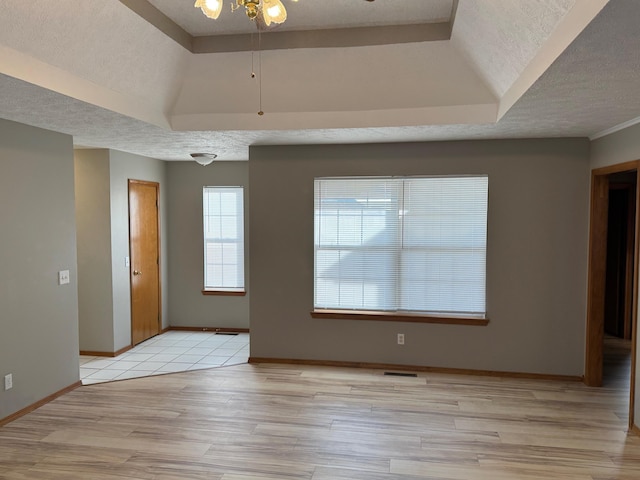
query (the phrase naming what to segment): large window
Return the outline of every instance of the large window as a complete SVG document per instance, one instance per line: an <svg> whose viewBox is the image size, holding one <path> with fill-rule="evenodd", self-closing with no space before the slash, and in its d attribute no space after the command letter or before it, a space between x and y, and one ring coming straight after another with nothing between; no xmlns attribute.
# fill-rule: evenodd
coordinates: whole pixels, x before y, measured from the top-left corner
<svg viewBox="0 0 640 480"><path fill-rule="evenodd" d="M243 187L204 187L203 192L204 265L204 291L237 292L244 292L244 226L243 203Z"/></svg>
<svg viewBox="0 0 640 480"><path fill-rule="evenodd" d="M485 317L486 246L487 230L488 176L372 178L323 178L315 180L315 310L342 310L411 313L438 316L443 315Z"/></svg>

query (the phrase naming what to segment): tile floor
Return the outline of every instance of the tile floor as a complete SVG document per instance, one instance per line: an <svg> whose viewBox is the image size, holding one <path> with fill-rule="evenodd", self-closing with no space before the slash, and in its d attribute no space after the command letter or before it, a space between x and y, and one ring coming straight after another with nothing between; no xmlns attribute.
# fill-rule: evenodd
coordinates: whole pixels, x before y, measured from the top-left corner
<svg viewBox="0 0 640 480"><path fill-rule="evenodd" d="M208 332L168 331L136 346L132 349L116 357L104 357L80 356L80 377L84 385L160 374L244 363L248 362L249 350L249 334L245 333L233 335Z"/></svg>

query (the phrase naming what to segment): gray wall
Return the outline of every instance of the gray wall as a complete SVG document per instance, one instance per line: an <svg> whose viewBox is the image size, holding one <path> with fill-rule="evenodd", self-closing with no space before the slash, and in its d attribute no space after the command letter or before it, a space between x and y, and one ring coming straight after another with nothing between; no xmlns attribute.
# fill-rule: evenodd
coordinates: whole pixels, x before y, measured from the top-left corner
<svg viewBox="0 0 640 480"><path fill-rule="evenodd" d="M584 365L587 238L589 183L589 142L585 139L482 141L376 145L251 147L249 167L250 194L251 328L251 357L261 357L366 362L570 375L583 375ZM489 179L487 298L489 325L484 327L347 320L312 319L309 314L313 306L313 177L347 175L411 175L488 173ZM396 333L405 333L406 345L396 346Z"/></svg>
<svg viewBox="0 0 640 480"><path fill-rule="evenodd" d="M592 142L591 147L591 168L593 169L613 165L630 161L640 160L640 123L615 133L598 139Z"/></svg>
<svg viewBox="0 0 640 480"><path fill-rule="evenodd" d="M75 188L77 235L79 335L81 351L114 352L114 343L111 260L110 171L109 150L82 149L74 151L75 165Z"/></svg>
<svg viewBox="0 0 640 480"><path fill-rule="evenodd" d="M5 417L79 381L78 348L78 314L73 146L72 137L0 119L0 273L0 381L7 373L13 373L13 390L0 389L0 419ZM71 284L58 286L58 270L70 270Z"/></svg>
<svg viewBox="0 0 640 480"><path fill-rule="evenodd" d="M591 151L591 165L592 169L613 165L630 161L640 160L640 124L638 124L602 138L596 140L592 142ZM634 407L635 417L635 425L640 427L640 355L636 355L635 375L635 403ZM640 353L640 335L636 335L636 351ZM638 316L640 319L640 312Z"/></svg>
<svg viewBox="0 0 640 480"><path fill-rule="evenodd" d="M228 296L204 296L201 292L203 288L203 252L202 187L207 186L245 186L245 286L249 285L248 241L249 237L248 172L248 162L217 162L205 167L193 162L169 162L168 167L168 212L170 220L169 242L171 246L169 253L169 281L171 286L169 294L169 321L171 326L222 328L249 328L249 300L252 292L248 288L246 297Z"/></svg>
<svg viewBox="0 0 640 480"><path fill-rule="evenodd" d="M129 271L124 258L129 257L128 180L135 179L160 183L161 269L162 301L162 327L168 327L168 259L166 187L166 162L112 150L90 149L75 151L76 184L78 188L76 199L76 207L78 227L78 251L81 286L79 290L80 332L80 349L85 351L114 352L131 345L130 280Z"/></svg>

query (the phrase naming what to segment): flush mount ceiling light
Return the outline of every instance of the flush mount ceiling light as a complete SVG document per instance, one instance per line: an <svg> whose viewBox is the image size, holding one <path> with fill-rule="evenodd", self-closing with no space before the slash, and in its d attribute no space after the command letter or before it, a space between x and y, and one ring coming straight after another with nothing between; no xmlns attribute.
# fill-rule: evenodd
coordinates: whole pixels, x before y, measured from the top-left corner
<svg viewBox="0 0 640 480"><path fill-rule="evenodd" d="M287 12L281 0L236 0L237 4L231 4L231 10L234 11L243 7L248 18L257 22L257 26L263 24L269 27L272 23L279 24L284 23L287 18ZM217 19L222 11L224 0L196 0L194 6L201 9L205 16L213 19ZM299 0L292 0L291 1L296 2Z"/></svg>
<svg viewBox="0 0 640 480"><path fill-rule="evenodd" d="M206 166L212 163L217 157L217 155L212 153L191 153L190 156L199 164L203 166Z"/></svg>

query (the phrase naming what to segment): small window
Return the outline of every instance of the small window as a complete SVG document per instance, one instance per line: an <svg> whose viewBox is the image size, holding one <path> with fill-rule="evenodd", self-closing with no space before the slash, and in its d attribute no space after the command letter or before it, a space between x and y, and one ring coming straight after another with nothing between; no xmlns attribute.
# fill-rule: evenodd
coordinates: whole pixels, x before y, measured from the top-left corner
<svg viewBox="0 0 640 480"><path fill-rule="evenodd" d="M243 187L204 187L203 192L204 265L204 292L244 292L244 225L243 202Z"/></svg>
<svg viewBox="0 0 640 480"><path fill-rule="evenodd" d="M327 310L404 313L431 316L452 316L485 318L487 214L488 198L488 176L363 178L324 178L315 180L315 260L314 311Z"/></svg>

